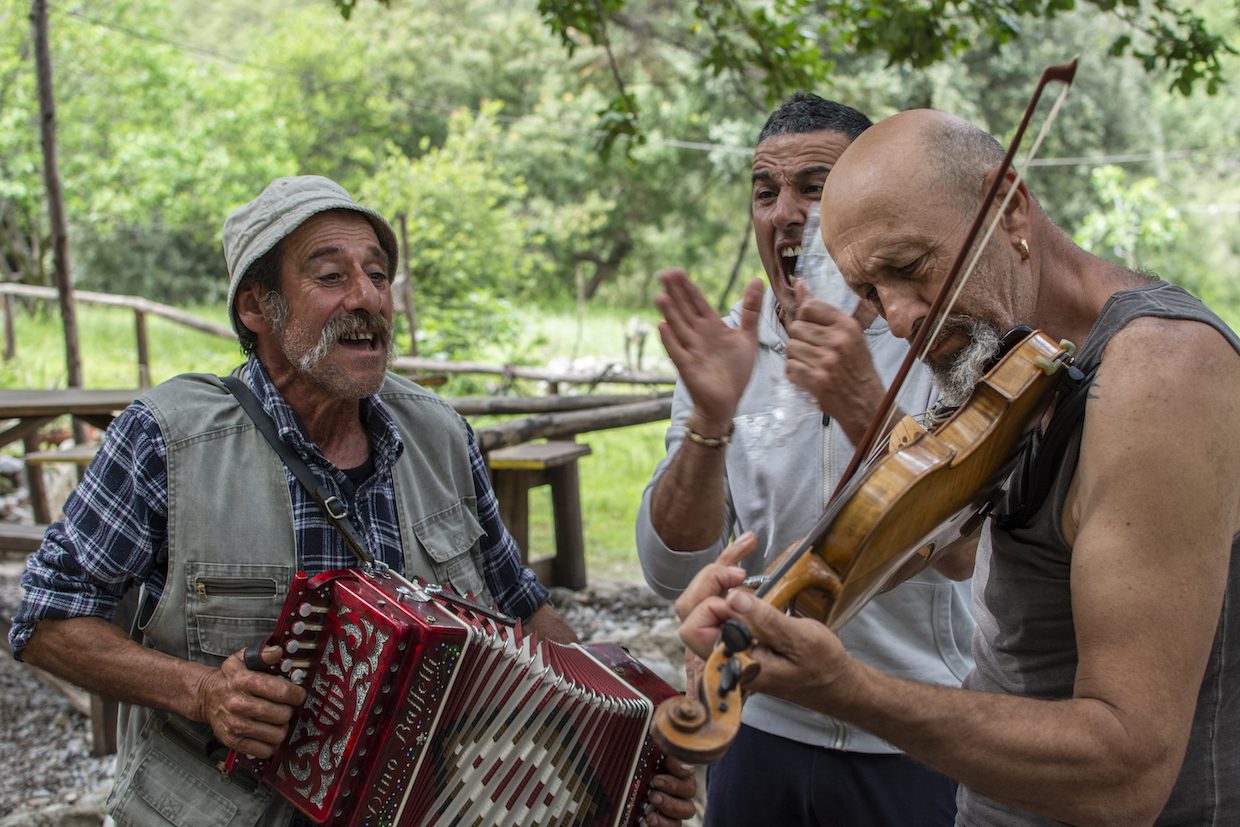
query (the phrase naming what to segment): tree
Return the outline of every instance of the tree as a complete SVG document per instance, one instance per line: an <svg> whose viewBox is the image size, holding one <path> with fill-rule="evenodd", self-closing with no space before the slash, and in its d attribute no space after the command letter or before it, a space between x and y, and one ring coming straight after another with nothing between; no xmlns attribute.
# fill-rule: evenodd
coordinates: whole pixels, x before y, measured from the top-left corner
<svg viewBox="0 0 1240 827"><path fill-rule="evenodd" d="M1091 174L1093 185L1099 196L1102 207L1088 215L1075 236L1076 242L1097 255L1110 258L1131 269L1138 267L1144 256L1140 254L1169 248L1185 230L1179 212L1158 195L1158 182L1149 176L1132 181L1118 166L1109 165L1096 168Z"/></svg>
<svg viewBox="0 0 1240 827"><path fill-rule="evenodd" d="M56 65L60 153L67 212L72 227L78 287L142 293L152 298L173 301L222 295L227 286L217 240L223 216L256 193L254 184L294 170L281 121L273 114L264 85L242 66L221 70L178 48L144 37L142 27L168 25L168 5L158 0L128 0L88 13L54 9L53 58ZM0 123L1 213L5 218L6 260L30 282L46 283L47 221L38 180L33 70L25 33L6 28L0 58L0 95L5 96ZM0 20L13 18L24 2L0 0Z"/></svg>
<svg viewBox="0 0 1240 827"><path fill-rule="evenodd" d="M495 163L492 150L500 134L494 118L501 107L490 103L477 117L462 111L451 118L448 136L442 147L422 146L423 154L413 160L392 144L373 177L362 186L359 197L386 215L406 214L409 238L408 266L420 311L419 350L448 356L471 352L481 341L501 345L514 340L514 308L523 296L521 286L535 283L546 264L535 251L539 239L522 220L520 204L525 195L523 181Z"/></svg>
<svg viewBox="0 0 1240 827"><path fill-rule="evenodd" d="M1021 19L1051 18L1075 8L1075 0L853 0L776 0L767 3L742 0L696 0L688 20L660 0L538 0L538 10L570 55L588 45L605 53L612 85L610 98L597 112L604 153L622 136L639 142L643 134L638 100L626 81L616 45L617 30L642 38L657 33L695 55L701 69L716 76L727 74L741 78L740 89L757 89L768 107L795 90L820 87L831 74L833 54L846 52L885 55L888 65L923 68L959 54L979 40L1005 43L1021 35ZM1223 81L1220 57L1235 50L1191 9L1169 0L1086 0L1085 4L1109 14L1124 25L1107 47L1113 56L1131 55L1149 72L1162 71L1171 75L1171 86L1186 95L1201 81L1212 95ZM347 20L358 0L334 0ZM671 16L680 24L671 28L658 22Z"/></svg>

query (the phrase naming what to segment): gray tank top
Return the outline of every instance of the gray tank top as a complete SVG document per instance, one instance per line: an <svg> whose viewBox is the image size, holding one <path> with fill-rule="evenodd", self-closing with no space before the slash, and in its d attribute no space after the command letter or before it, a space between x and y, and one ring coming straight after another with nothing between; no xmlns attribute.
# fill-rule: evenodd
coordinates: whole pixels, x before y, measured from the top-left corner
<svg viewBox="0 0 1240 827"><path fill-rule="evenodd" d="M1047 497L1023 525L1004 525L1001 517L979 549L973 589L977 626L973 646L976 667L963 684L967 689L1046 699L1064 699L1072 697L1077 659L1069 577L1072 551L1060 532L1062 509L1078 458L1082 422L1068 422L1070 439L1053 473ZM1200 691L1186 757L1175 787L1157 825L1240 825L1240 643L1240 534L1233 541L1227 587L1218 626ZM1240 338L1194 297L1177 287L1162 281L1117 293L1108 301L1076 358L1075 365L1088 374L1098 366L1108 341L1133 319L1146 316L1203 322L1217 329L1240 354ZM966 827L1049 826L1058 823L1022 812L962 787L959 792L957 824ZM1018 511L1021 503L1007 502L1002 510L1008 514Z"/></svg>

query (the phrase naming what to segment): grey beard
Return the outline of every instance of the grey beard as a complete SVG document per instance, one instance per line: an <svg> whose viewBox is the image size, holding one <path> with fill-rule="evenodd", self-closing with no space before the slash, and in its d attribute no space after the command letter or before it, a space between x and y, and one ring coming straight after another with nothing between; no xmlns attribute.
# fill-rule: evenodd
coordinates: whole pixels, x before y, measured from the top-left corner
<svg viewBox="0 0 1240 827"><path fill-rule="evenodd" d="M992 324L973 318L957 316L949 320L948 325L964 329L969 335L970 343L947 364L931 364L931 369L940 394L940 405L956 408L967 400L989 364L998 353L1001 345L1001 334Z"/></svg>
<svg viewBox="0 0 1240 827"><path fill-rule="evenodd" d="M390 366L394 353L392 345L391 325L382 315L367 315L350 314L330 320L324 328L316 346L299 360L299 368L307 374L325 358L341 337L358 332L380 335L385 343L385 352L386 363Z"/></svg>

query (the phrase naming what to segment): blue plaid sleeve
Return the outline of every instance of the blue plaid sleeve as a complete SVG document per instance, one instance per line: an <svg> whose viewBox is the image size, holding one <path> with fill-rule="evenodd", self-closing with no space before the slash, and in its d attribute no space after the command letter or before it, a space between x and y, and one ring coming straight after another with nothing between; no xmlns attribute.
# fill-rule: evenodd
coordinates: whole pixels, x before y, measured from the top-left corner
<svg viewBox="0 0 1240 827"><path fill-rule="evenodd" d="M148 408L135 402L108 427L101 449L64 505L65 518L52 524L20 580L25 592L9 634L10 648L18 660L38 621L91 616L110 619L120 598L136 583L147 582L157 595L165 575L161 555L166 554L167 496L166 454L160 430Z"/></svg>
<svg viewBox="0 0 1240 827"><path fill-rule="evenodd" d="M549 599L549 592L537 579L533 571L521 563L520 550L500 518L497 500L493 491L484 459L472 430L466 421L471 467L477 502L478 517L485 533L480 542L484 565L484 574L487 585L500 609L507 614L527 620Z"/></svg>

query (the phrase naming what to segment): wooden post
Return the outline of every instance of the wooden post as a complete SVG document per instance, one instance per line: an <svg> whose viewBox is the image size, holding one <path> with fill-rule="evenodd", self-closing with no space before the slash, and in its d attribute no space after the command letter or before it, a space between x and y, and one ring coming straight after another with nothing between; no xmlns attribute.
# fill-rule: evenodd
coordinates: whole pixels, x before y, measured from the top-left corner
<svg viewBox="0 0 1240 827"><path fill-rule="evenodd" d="M15 356L15 321L12 303L12 296L5 294L3 296L3 312L5 332L4 361L12 360Z"/></svg>
<svg viewBox="0 0 1240 827"><path fill-rule="evenodd" d="M401 250L400 255L400 264L402 287L402 297L408 319L410 335L410 345L409 354L417 357L418 351L416 338L417 328L417 319L416 308L412 283L412 272L409 266L409 248L406 213L402 211L396 215L399 226Z"/></svg>
<svg viewBox="0 0 1240 827"><path fill-rule="evenodd" d="M67 371L67 382L70 387L83 387L82 372L68 252L67 224L64 212L62 192L58 168L55 111L46 0L34 0L30 17L34 31L37 81L39 96L44 175L53 245L53 260L56 285L59 293L60 307L65 339Z"/></svg>
<svg viewBox="0 0 1240 827"><path fill-rule="evenodd" d="M45 185L47 192L49 219L52 236L54 276L58 292L65 344L68 387L83 387L83 377L69 258L67 224L64 212L62 191L58 167L55 110L47 6L46 0L33 0L31 19L34 31L37 81L40 105L41 134ZM85 425L75 418L71 421L75 441L80 445L86 441Z"/></svg>
<svg viewBox="0 0 1240 827"><path fill-rule="evenodd" d="M35 522L46 525L51 522L50 511L45 483L41 465L26 462L25 467L30 501ZM36 432L24 438L24 449L27 454L38 452L41 448Z"/></svg>
<svg viewBox="0 0 1240 827"><path fill-rule="evenodd" d="M146 320L146 314L141 310L135 309L136 340L137 346L138 370L138 379L139 387L146 388L151 387L149 349Z"/></svg>

